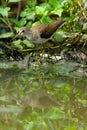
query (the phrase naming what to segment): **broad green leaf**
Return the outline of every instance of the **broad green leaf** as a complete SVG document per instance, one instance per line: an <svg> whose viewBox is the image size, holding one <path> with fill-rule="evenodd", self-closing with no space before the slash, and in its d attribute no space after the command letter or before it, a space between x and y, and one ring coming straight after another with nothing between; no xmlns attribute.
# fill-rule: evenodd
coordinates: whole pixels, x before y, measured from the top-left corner
<svg viewBox="0 0 87 130"><path fill-rule="evenodd" d="M51 10L51 14L55 14L59 16L60 18L62 15L63 9L61 8L55 8L52 12Z"/></svg>
<svg viewBox="0 0 87 130"><path fill-rule="evenodd" d="M32 26L36 26L41 24L41 22L39 21L37 21L33 23Z"/></svg>
<svg viewBox="0 0 87 130"><path fill-rule="evenodd" d="M15 40L11 43L13 44L20 49L23 49L23 46L21 44L21 40L19 39L20 40Z"/></svg>
<svg viewBox="0 0 87 130"><path fill-rule="evenodd" d="M36 4L36 0L29 0L28 3L28 4L30 7L34 7Z"/></svg>
<svg viewBox="0 0 87 130"><path fill-rule="evenodd" d="M23 19L19 20L20 26L24 26L26 23L26 19L25 18L21 18Z"/></svg>
<svg viewBox="0 0 87 130"><path fill-rule="evenodd" d="M34 47L34 43L33 45L30 41L26 40L23 40L23 42L26 46L31 48Z"/></svg>
<svg viewBox="0 0 87 130"><path fill-rule="evenodd" d="M48 16L46 17L44 16L40 19L41 23L48 23L52 22L52 19Z"/></svg>
<svg viewBox="0 0 87 130"><path fill-rule="evenodd" d="M40 6L36 6L36 14L38 15L42 15L46 16L52 9L50 5L45 3Z"/></svg>
<svg viewBox="0 0 87 130"><path fill-rule="evenodd" d="M55 41L59 42L63 42L63 41L65 37L63 36L65 36L64 33L64 32L58 30L54 35L53 37Z"/></svg>
<svg viewBox="0 0 87 130"><path fill-rule="evenodd" d="M7 2L11 2L12 3L22 1L20 0L10 0Z"/></svg>
<svg viewBox="0 0 87 130"><path fill-rule="evenodd" d="M33 20L34 22L35 18L35 8L27 8L26 10L22 11L20 16L23 18L25 18L27 20Z"/></svg>
<svg viewBox="0 0 87 130"><path fill-rule="evenodd" d="M45 17L48 13L48 10L46 10L46 7L42 7L38 6L36 8L36 14L39 15L45 15Z"/></svg>
<svg viewBox="0 0 87 130"><path fill-rule="evenodd" d="M6 32L8 33L4 33L0 35L0 40L2 38L6 38L14 36L13 35L13 33L11 32Z"/></svg>
<svg viewBox="0 0 87 130"><path fill-rule="evenodd" d="M0 16L1 14L4 18L4 16L8 17L8 14L10 10L10 7L7 7L3 8L5 7L0 7Z"/></svg>
<svg viewBox="0 0 87 130"><path fill-rule="evenodd" d="M26 19L22 18L22 19L18 21L17 19L11 18L10 17L10 21L14 23L19 27L25 26L23 25L26 24Z"/></svg>
<svg viewBox="0 0 87 130"><path fill-rule="evenodd" d="M58 4L58 0L53 1L55 0L49 0L49 4L55 8Z"/></svg>

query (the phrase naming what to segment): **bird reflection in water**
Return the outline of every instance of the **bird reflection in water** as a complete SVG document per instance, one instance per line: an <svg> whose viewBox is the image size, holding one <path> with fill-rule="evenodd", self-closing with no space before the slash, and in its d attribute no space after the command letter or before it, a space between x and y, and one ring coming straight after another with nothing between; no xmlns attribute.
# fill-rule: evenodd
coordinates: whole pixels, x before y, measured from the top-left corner
<svg viewBox="0 0 87 130"><path fill-rule="evenodd" d="M31 108L36 108L41 109L45 108L58 107L59 105L46 91L42 89L43 90L38 90L30 92L22 101L23 108L24 106L25 108L29 106L33 107Z"/></svg>

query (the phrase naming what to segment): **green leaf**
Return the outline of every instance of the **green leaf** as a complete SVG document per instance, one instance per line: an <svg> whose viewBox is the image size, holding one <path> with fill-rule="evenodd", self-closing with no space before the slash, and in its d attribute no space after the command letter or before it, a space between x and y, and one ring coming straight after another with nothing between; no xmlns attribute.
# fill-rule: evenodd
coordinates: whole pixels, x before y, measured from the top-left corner
<svg viewBox="0 0 87 130"><path fill-rule="evenodd" d="M65 36L64 33L64 32L58 30L54 35L53 37L55 41L59 42L63 42L63 41L65 37L63 36Z"/></svg>
<svg viewBox="0 0 87 130"><path fill-rule="evenodd" d="M11 18L10 17L10 21L14 23L19 27L22 27L25 23L26 25L26 19L22 18L22 19L18 21L17 19Z"/></svg>
<svg viewBox="0 0 87 130"><path fill-rule="evenodd" d="M10 0L7 2L11 2L12 3L22 1L20 0Z"/></svg>
<svg viewBox="0 0 87 130"><path fill-rule="evenodd" d="M8 17L8 12L9 14L10 8L9 7L5 7L4 9L4 7L0 7L0 15L4 17L4 16Z"/></svg>
<svg viewBox="0 0 87 130"><path fill-rule="evenodd" d="M45 4L43 4L40 6L36 6L36 14L38 15L42 15L47 16L49 12L49 10L50 12L52 8L51 7L49 4L43 3Z"/></svg>
<svg viewBox="0 0 87 130"><path fill-rule="evenodd" d="M29 0L28 3L28 4L30 7L34 7L36 4L36 0Z"/></svg>
<svg viewBox="0 0 87 130"><path fill-rule="evenodd" d="M22 11L20 16L23 18L25 18L27 20L33 20L34 22L35 18L35 8L27 8L26 10Z"/></svg>
<svg viewBox="0 0 87 130"><path fill-rule="evenodd" d="M58 4L58 0L55 0L55 3L54 0L49 0L49 4L54 7L56 7Z"/></svg>
<svg viewBox="0 0 87 130"><path fill-rule="evenodd" d="M33 45L29 40L23 40L23 43L28 47L33 48L34 47L34 43Z"/></svg>
<svg viewBox="0 0 87 130"><path fill-rule="evenodd" d="M46 10L46 7L42 7L38 6L36 8L36 14L39 15L43 15L44 13L45 17L48 13L48 10Z"/></svg>
<svg viewBox="0 0 87 130"><path fill-rule="evenodd" d="M11 32L6 32L8 33L4 33L0 35L0 40L2 38L6 38L14 36L13 35L13 33Z"/></svg>
<svg viewBox="0 0 87 130"><path fill-rule="evenodd" d="M26 19L22 18L23 19L19 20L20 26L24 26L26 23Z"/></svg>
<svg viewBox="0 0 87 130"><path fill-rule="evenodd" d="M40 20L41 23L47 23L52 22L52 20L48 15L47 17L43 16Z"/></svg>
<svg viewBox="0 0 87 130"><path fill-rule="evenodd" d="M11 43L13 44L20 49L23 49L23 46L21 44L21 40L19 39L20 40L15 40Z"/></svg>
<svg viewBox="0 0 87 130"><path fill-rule="evenodd" d="M55 8L52 12L51 10L51 14L54 14L59 16L60 18L62 15L63 9L61 8L57 8L59 7Z"/></svg>

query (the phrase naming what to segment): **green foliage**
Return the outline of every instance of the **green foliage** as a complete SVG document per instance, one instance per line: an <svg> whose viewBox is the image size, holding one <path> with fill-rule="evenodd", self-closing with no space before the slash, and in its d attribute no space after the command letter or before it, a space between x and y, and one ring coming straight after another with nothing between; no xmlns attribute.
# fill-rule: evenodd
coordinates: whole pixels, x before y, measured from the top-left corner
<svg viewBox="0 0 87 130"><path fill-rule="evenodd" d="M3 17L8 17L9 11L10 11L10 7L2 7L1 5L0 10L0 15Z"/></svg>
<svg viewBox="0 0 87 130"><path fill-rule="evenodd" d="M13 36L13 33L11 32L6 32L8 33L4 33L0 35L0 39L3 38L7 38Z"/></svg>
<svg viewBox="0 0 87 130"><path fill-rule="evenodd" d="M87 21L86 23L87 15L86 17L87 12L86 7L87 9L87 2L86 0L80 1L82 0L55 0L55 3L54 0L45 0L42 2L35 0L29 0L27 1L27 5L25 6L24 10L22 10L20 14L20 18L19 19L13 18L12 14L14 13L11 9L10 3L14 3L14 5L16 1L17 4L20 0L7 0L9 1L2 0L2 2L0 8L0 21L1 21L5 24L7 28L9 28L11 32L14 30L16 30L17 27L22 28L20 27L27 25L25 26L32 27L30 26L35 25L43 23L48 23L53 21L59 18L64 17L62 18L66 19L66 25L64 29L64 32L73 33L82 33L82 32L86 33L86 28ZM15 5L13 6L15 7Z"/></svg>
<svg viewBox="0 0 87 130"><path fill-rule="evenodd" d="M31 9L27 7L23 12L22 10L20 17L21 15L22 20L24 18L26 20L30 20L34 21L35 19L35 8L31 8Z"/></svg>
<svg viewBox="0 0 87 130"><path fill-rule="evenodd" d="M30 8L35 7L37 0L29 0L28 3L29 7L32 7Z"/></svg>
<svg viewBox="0 0 87 130"><path fill-rule="evenodd" d="M45 21L42 20L43 17L46 16L44 17L49 17L51 14L55 14L61 17L63 12L63 9L61 4L56 0L55 2L51 0L48 1L50 2L43 2L42 4L36 5L37 1L35 0L29 0L27 5L25 9L21 12L20 17L21 17L21 21L11 18L8 20L14 23L15 25L20 27L26 24L28 20L29 21L36 21L36 17L38 20L38 21L45 22ZM21 0L9 0L8 2L9 3L6 3L4 1L4 6L3 4L0 8L0 13L2 17L3 20L5 15L7 17L8 17L11 10L10 9L10 5L8 8L6 5L11 2L18 2ZM49 19L47 18L48 20L46 20L46 18L45 19L47 23L48 22L49 22Z"/></svg>
<svg viewBox="0 0 87 130"><path fill-rule="evenodd" d="M12 3L17 2L22 1L20 0L10 0L7 2L12 2L10 3L14 2Z"/></svg>

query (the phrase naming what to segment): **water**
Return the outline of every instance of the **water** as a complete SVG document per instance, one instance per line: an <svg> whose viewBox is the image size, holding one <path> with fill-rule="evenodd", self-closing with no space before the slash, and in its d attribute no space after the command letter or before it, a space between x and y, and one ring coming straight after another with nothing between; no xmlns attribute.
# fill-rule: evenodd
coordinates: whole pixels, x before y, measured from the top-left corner
<svg viewBox="0 0 87 130"><path fill-rule="evenodd" d="M80 74L76 75L69 73L69 70L65 75L65 70L67 71L68 69L60 70L62 72L60 73L52 66L50 67L40 68L36 70L34 69L0 69L0 130L87 130L87 77Z"/></svg>

